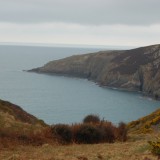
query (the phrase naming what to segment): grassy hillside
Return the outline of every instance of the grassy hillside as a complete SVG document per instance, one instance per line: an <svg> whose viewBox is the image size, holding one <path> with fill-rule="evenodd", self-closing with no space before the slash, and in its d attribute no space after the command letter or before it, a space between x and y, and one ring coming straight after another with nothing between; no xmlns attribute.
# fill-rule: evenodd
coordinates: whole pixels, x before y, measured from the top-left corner
<svg viewBox="0 0 160 160"><path fill-rule="evenodd" d="M128 125L128 127L131 133L150 133L155 131L156 132L160 131L160 109L159 109L154 112L150 114L135 121L130 122Z"/></svg>
<svg viewBox="0 0 160 160"><path fill-rule="evenodd" d="M16 105L6 101L0 100L0 109L1 117L2 119L6 117L8 117L6 116L7 114L8 116L9 117L13 117L12 118L13 123L15 121L23 122L24 123L33 124L37 125L37 124L41 125L45 125L45 123L41 120L38 119L32 115L24 111L23 109Z"/></svg>
<svg viewBox="0 0 160 160"><path fill-rule="evenodd" d="M0 144L0 148L14 146L18 144L37 144L35 145L41 144L44 140L44 136L43 135L47 125L41 120L38 119L32 115L26 112L18 106L13 104L12 103L0 100Z"/></svg>
<svg viewBox="0 0 160 160"><path fill-rule="evenodd" d="M115 143L88 144L77 144L73 143L66 145L62 145L57 143L53 137L49 134L48 130L50 127L46 125L43 121L38 119L32 115L27 113L18 106L5 101L0 100L0 160L26 160L30 159L39 160L98 160L102 159L107 160L155 160L158 158L151 153L151 147L147 141L154 140L156 136L160 136L159 132L160 116L160 109L154 112L149 115L139 119L139 120L131 122L128 125L129 133L127 142L121 142L117 140Z"/></svg>

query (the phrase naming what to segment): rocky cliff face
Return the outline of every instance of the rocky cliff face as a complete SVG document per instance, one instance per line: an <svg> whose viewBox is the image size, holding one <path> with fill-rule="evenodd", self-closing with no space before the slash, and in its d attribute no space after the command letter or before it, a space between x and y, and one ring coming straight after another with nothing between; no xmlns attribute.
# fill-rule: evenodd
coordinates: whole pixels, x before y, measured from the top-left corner
<svg viewBox="0 0 160 160"><path fill-rule="evenodd" d="M129 90L138 91L142 91L146 93L156 97L156 98L160 97L160 45L154 45L152 46L143 47L130 50L112 51L103 51L95 53L80 55L73 56L66 58L60 60L52 61L48 63L42 67L30 70L30 71L39 73L62 74L62 75L75 76L89 79L94 81L104 86L115 87Z"/></svg>

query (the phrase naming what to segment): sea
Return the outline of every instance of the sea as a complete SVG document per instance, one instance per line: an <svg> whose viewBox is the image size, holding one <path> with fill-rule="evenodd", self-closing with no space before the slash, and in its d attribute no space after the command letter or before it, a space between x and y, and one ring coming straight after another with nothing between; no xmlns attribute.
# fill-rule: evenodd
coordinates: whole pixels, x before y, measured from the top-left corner
<svg viewBox="0 0 160 160"><path fill-rule="evenodd" d="M102 119L110 121L116 124L122 121L126 123L137 119L154 111L160 107L160 102L144 96L140 93L135 92L123 91L116 89L112 89L100 87L95 83L86 79L52 75L38 74L23 71L42 66L48 62L69 56L74 55L96 52L102 49L94 48L63 47L41 46L27 46L5 45L0 45L0 99L9 101L22 107L26 111L51 125L53 124L62 123L69 124L82 122L84 117L89 114L96 114Z"/></svg>

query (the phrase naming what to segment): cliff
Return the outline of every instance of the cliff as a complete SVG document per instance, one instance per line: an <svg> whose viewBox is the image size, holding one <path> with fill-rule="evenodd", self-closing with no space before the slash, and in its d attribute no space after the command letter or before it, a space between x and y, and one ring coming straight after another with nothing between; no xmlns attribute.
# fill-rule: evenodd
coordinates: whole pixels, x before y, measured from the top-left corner
<svg viewBox="0 0 160 160"><path fill-rule="evenodd" d="M154 45L150 46L144 47L128 50L110 51L102 51L95 53L88 54L82 55L78 55L65 58L60 60L52 61L41 67L30 70L28 71L32 72L52 74L56 74L86 78L94 81L103 86L114 87L134 91L142 91L156 98L160 97L160 56L160 45Z"/></svg>

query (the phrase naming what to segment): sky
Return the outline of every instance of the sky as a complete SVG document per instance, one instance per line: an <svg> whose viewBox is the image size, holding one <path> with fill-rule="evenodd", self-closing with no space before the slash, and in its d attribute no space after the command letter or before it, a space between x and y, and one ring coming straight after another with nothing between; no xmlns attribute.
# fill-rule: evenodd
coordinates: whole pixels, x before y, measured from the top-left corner
<svg viewBox="0 0 160 160"><path fill-rule="evenodd" d="M95 45L128 46L142 46L156 44L160 44L160 0L0 0L0 42L3 43L7 42L18 43L38 43L61 44L74 44Z"/></svg>

